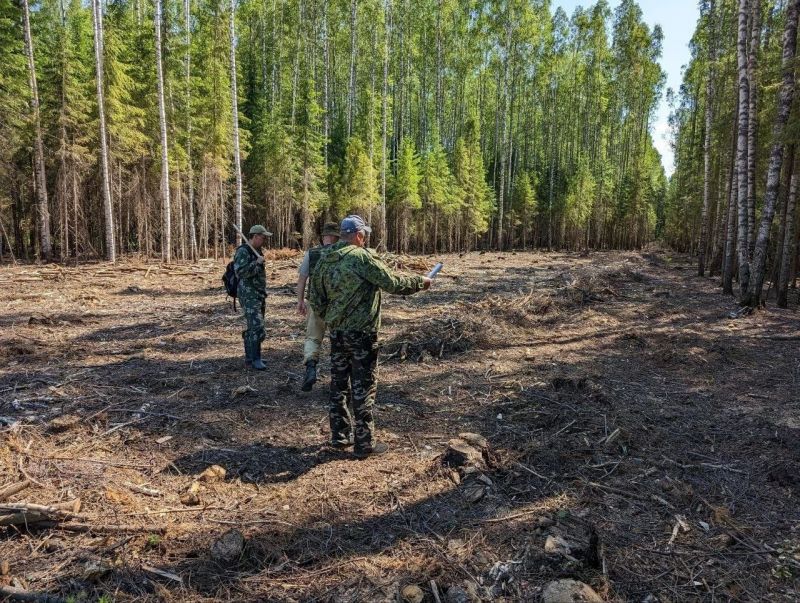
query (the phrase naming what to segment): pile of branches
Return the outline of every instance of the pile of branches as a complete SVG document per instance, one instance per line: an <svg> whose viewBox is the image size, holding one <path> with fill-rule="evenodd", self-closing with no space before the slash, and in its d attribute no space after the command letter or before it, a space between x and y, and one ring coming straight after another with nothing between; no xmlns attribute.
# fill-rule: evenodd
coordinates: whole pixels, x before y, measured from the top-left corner
<svg viewBox="0 0 800 603"><path fill-rule="evenodd" d="M511 296L505 295L498 295L486 297L473 306L494 319L499 318L518 326L525 326L532 317L548 315L557 312L560 308L560 303L548 292L536 291L532 290L528 293Z"/></svg>
<svg viewBox="0 0 800 603"><path fill-rule="evenodd" d="M453 315L440 315L427 318L420 324L399 334L384 346L387 360L395 359L400 361L411 360L419 362L429 359L439 359L465 352L488 342L485 324L472 318L462 318L470 315L466 312L460 311Z"/></svg>
<svg viewBox="0 0 800 603"><path fill-rule="evenodd" d="M379 254L380 259L390 267L395 270L401 271L422 272L428 273L433 268L434 264L419 256L410 256L402 254L397 254L389 252Z"/></svg>

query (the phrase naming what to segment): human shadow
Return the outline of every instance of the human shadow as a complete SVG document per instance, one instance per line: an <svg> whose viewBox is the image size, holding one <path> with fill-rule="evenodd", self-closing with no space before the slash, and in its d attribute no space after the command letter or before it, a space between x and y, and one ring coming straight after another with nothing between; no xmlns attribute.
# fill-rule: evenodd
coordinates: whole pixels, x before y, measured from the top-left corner
<svg viewBox="0 0 800 603"><path fill-rule="evenodd" d="M171 473L199 474L211 465L220 465L226 469L226 480L238 479L245 483L263 484L291 482L318 465L335 460L348 459L346 452L334 449L325 445L299 446L274 446L268 443L254 443L245 446L206 449L176 458L165 471Z"/></svg>

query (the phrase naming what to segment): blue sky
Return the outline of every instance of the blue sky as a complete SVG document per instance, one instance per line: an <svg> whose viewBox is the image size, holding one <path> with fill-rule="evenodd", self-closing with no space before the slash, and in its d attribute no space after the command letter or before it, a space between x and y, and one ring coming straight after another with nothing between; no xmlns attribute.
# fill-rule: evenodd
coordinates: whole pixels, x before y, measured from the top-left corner
<svg viewBox="0 0 800 603"><path fill-rule="evenodd" d="M666 86L678 91L682 78L682 67L688 63L690 56L688 45L695 28L699 13L698 0L639 0L644 19L651 27L660 24L664 32L663 53L661 65L667 76ZM673 173L673 155L669 145L668 117L669 113L664 94L652 128L652 132L655 144L662 156L664 165L668 175ZM553 10L559 5L571 16L576 7L593 5L593 1L579 0L553 0ZM619 0L609 0L613 9L619 4Z"/></svg>

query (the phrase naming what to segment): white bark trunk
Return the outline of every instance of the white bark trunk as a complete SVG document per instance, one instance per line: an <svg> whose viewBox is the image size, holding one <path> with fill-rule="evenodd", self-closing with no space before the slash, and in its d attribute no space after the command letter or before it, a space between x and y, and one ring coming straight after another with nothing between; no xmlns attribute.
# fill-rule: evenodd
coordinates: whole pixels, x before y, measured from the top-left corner
<svg viewBox="0 0 800 603"><path fill-rule="evenodd" d="M194 180L192 157L191 83L191 0L184 0L185 24L185 43L186 47L185 60L186 95L186 114L187 140L186 144L187 164L188 196L187 200L189 224L190 249L191 259L195 262L198 258L198 250L195 219L194 188Z"/></svg>
<svg viewBox="0 0 800 603"><path fill-rule="evenodd" d="M350 35L351 49L349 79L347 114L347 134L349 139L352 133L352 122L354 118L356 67L357 43L357 0L351 0L350 25Z"/></svg>
<svg viewBox="0 0 800 603"><path fill-rule="evenodd" d="M391 30L392 10L391 0L385 0L384 4L385 22L385 39L383 59L383 80L382 103L382 153L381 176L381 221L380 240L385 246L388 241L387 232L386 214L387 210L386 201L387 150L388 96L388 79L389 51Z"/></svg>
<svg viewBox="0 0 800 603"><path fill-rule="evenodd" d="M116 262L115 234L114 225L113 208L110 187L107 136L106 128L103 74L104 67L103 62L104 47L103 40L102 8L99 0L92 0L93 13L96 81L98 112L98 117L100 128L100 147L101 181L105 221L106 258L111 262Z"/></svg>
<svg viewBox="0 0 800 603"><path fill-rule="evenodd" d="M794 58L796 53L798 20L800 13L800 0L791 0L787 8L787 15L783 41L782 68L783 75L776 118L773 126L772 143L761 222L754 250L752 278L743 302L754 307L760 304L763 285L765 278L769 236L775 211L779 188L784 148L784 131L790 115L795 92Z"/></svg>
<svg viewBox="0 0 800 603"><path fill-rule="evenodd" d="M757 102L757 53L759 48L761 35L761 25L760 21L761 7L760 0L752 0L751 13L751 26L750 47L748 57L749 105L748 134L748 194L747 198L748 212L748 252L751 259L754 250L755 234L756 158L756 138L758 113Z"/></svg>
<svg viewBox="0 0 800 603"><path fill-rule="evenodd" d="M35 170L35 178L39 223L39 238L41 255L47 261L52 260L52 251L49 209L41 127L38 88L35 68L33 42L31 33L29 7L28 0L23 0L24 34L25 48L29 70L29 82L31 93L31 115L35 130L34 154Z"/></svg>
<svg viewBox="0 0 800 603"><path fill-rule="evenodd" d="M158 102L160 129L162 174L161 179L162 207L162 260L168 264L171 260L172 243L171 238L171 209L167 131L164 95L164 84L162 60L162 0L155 0L155 13L154 20Z"/></svg>
<svg viewBox="0 0 800 603"><path fill-rule="evenodd" d="M229 23L230 35L230 67L233 131L234 155L234 165L236 182L235 213L234 219L236 225L240 232L242 231L242 177L240 159L240 155L238 113L238 102L237 81L236 58L235 15L235 4L236 0L231 0L230 7L230 19Z"/></svg>
<svg viewBox="0 0 800 603"><path fill-rule="evenodd" d="M713 110L712 106L714 94L714 79L716 52L715 42L715 2L711 0L708 17L708 64L706 93L704 148L704 175L703 202L701 216L701 229L699 247L698 275L702 277L705 273L706 255L708 244L710 193L711 167L711 134L713 122Z"/></svg>
<svg viewBox="0 0 800 603"><path fill-rule="evenodd" d="M748 186L747 172L748 158L748 147L747 143L749 114L749 83L747 69L747 44L748 30L747 26L749 5L748 0L739 0L737 57L739 96L738 142L737 172L738 176L737 189L738 227L737 250L739 265L739 274L740 296L743 300L747 295L750 277L750 268L748 242L748 208L747 204Z"/></svg>

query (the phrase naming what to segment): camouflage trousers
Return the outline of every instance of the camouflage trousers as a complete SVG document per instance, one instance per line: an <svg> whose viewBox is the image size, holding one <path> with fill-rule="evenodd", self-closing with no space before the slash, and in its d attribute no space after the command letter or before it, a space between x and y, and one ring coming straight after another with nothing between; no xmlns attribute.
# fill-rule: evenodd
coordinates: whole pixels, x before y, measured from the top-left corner
<svg viewBox="0 0 800 603"><path fill-rule="evenodd" d="M260 344L265 338L265 326L264 319L266 306L265 299L257 297L241 297L240 301L246 328L243 332L242 336L246 343L255 344Z"/></svg>
<svg viewBox="0 0 800 603"><path fill-rule="evenodd" d="M330 421L332 442L346 444L354 427L355 435L355 450L369 450L373 444L374 421L373 414L377 385L376 374L378 353L377 334L351 331L335 331L330 333L331 349ZM348 397L352 398L352 417L348 404Z"/></svg>

